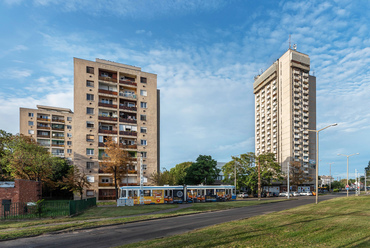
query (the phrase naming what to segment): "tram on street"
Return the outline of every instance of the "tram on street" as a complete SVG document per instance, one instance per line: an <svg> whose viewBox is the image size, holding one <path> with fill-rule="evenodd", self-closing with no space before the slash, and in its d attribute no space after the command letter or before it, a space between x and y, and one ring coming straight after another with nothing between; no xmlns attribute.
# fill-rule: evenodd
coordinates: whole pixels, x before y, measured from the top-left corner
<svg viewBox="0 0 370 248"><path fill-rule="evenodd" d="M142 192L140 186L126 186L120 187L119 199L133 199L134 204L140 204L140 196L141 194L143 204L159 204L182 203L187 202L191 203L200 202L210 202L234 200L236 199L235 187L231 185L184 185L170 186L167 185L163 186L142 186Z"/></svg>

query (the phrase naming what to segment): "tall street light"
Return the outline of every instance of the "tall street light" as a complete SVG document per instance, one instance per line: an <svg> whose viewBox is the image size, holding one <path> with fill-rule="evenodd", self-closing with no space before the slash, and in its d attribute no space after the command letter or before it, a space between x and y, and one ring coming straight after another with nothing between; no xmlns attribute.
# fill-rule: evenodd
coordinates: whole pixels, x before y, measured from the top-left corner
<svg viewBox="0 0 370 248"><path fill-rule="evenodd" d="M307 131L316 132L316 190L315 203L318 204L318 176L319 160L318 161L319 155L319 132L328 128L332 126L336 126L339 124L335 123L318 130L309 130Z"/></svg>
<svg viewBox="0 0 370 248"><path fill-rule="evenodd" d="M349 185L348 183L348 179L349 171L348 173L349 169L349 157L356 155L359 155L359 153L354 153L356 154L346 155L342 154L338 154L338 156L343 156L347 157L347 184L345 185ZM347 198L349 194L348 190L349 191L347 188Z"/></svg>
<svg viewBox="0 0 370 248"><path fill-rule="evenodd" d="M329 184L329 192L331 192L331 177L332 179L331 174L331 165L335 163L334 162L328 163L326 163L330 165L330 171Z"/></svg>

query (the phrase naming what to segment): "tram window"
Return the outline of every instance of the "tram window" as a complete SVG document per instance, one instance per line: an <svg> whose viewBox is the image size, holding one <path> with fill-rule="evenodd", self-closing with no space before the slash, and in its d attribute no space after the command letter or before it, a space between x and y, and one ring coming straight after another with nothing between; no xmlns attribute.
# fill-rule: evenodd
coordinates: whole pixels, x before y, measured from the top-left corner
<svg viewBox="0 0 370 248"><path fill-rule="evenodd" d="M144 196L151 196L151 190L144 190Z"/></svg>
<svg viewBox="0 0 370 248"><path fill-rule="evenodd" d="M138 196L138 191L136 190L131 191L133 192L133 196L136 197Z"/></svg>
<svg viewBox="0 0 370 248"><path fill-rule="evenodd" d="M154 196L161 197L163 192L162 190L153 190L153 194Z"/></svg>
<svg viewBox="0 0 370 248"><path fill-rule="evenodd" d="M126 190L122 190L121 193L121 197L124 197L122 198L126 197Z"/></svg>

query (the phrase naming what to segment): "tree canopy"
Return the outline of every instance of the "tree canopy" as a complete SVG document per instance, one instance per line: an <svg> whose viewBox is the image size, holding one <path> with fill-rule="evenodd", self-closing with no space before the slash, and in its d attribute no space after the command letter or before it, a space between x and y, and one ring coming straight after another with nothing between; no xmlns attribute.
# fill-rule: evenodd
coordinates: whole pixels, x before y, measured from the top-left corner
<svg viewBox="0 0 370 248"><path fill-rule="evenodd" d="M220 170L216 167L217 165L217 161L213 160L211 156L203 155L199 155L195 162L193 163L187 168L186 173L185 180L185 184L191 185L202 184L212 184L215 180L219 174Z"/></svg>
<svg viewBox="0 0 370 248"><path fill-rule="evenodd" d="M165 169L161 172L162 171L152 173L149 177L150 182L157 186L169 185L173 185L177 184L174 182L176 182L174 174L169 171Z"/></svg>
<svg viewBox="0 0 370 248"><path fill-rule="evenodd" d="M170 169L170 173L174 178L174 185L181 185L185 184L185 179L187 171L187 170L192 164L192 162L184 162L178 164L174 167Z"/></svg>

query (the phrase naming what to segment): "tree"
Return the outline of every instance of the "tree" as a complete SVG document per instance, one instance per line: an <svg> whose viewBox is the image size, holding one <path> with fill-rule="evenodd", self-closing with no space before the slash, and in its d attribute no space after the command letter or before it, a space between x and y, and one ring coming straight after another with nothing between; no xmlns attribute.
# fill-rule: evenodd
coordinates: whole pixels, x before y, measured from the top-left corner
<svg viewBox="0 0 370 248"><path fill-rule="evenodd" d="M51 169L52 173L49 178L51 179L48 182L43 185L43 197L62 198L66 198L71 199L72 195L70 191L66 189L63 189L63 185L59 184L63 179L63 177L66 177L69 172L72 166L73 167L68 160L62 158L56 157L52 157L51 162Z"/></svg>
<svg viewBox="0 0 370 248"><path fill-rule="evenodd" d="M174 179L175 180L174 185L181 185L185 184L185 180L186 174L187 169L191 166L192 162L185 162L178 164L173 168L170 169L170 173L173 175Z"/></svg>
<svg viewBox="0 0 370 248"><path fill-rule="evenodd" d="M118 190L119 184L118 182L123 176L128 175L128 168L132 163L129 156L128 152L121 149L119 143L116 142L109 138L105 144L105 151L104 149L105 156L103 156L102 168L105 173L111 173L114 181L115 190L116 196L116 201L118 198Z"/></svg>
<svg viewBox="0 0 370 248"><path fill-rule="evenodd" d="M301 163L297 161L292 161L290 162L289 171L290 171L289 178L290 184L293 185L297 186L298 189L298 186L303 184L304 182L311 181L312 179L311 177L307 177L304 175L304 171L302 169Z"/></svg>
<svg viewBox="0 0 370 248"><path fill-rule="evenodd" d="M8 162L6 156L6 155L9 151L9 146L12 139L12 134L7 132L3 130L0 130L0 181L5 181L10 179L10 174L6 169L6 165Z"/></svg>
<svg viewBox="0 0 370 248"><path fill-rule="evenodd" d="M332 190L333 189L341 189L345 187L345 184L343 182L337 181L335 181L331 183Z"/></svg>
<svg viewBox="0 0 370 248"><path fill-rule="evenodd" d="M170 185L175 185L175 178L173 174L165 169L161 172L156 172L152 173L149 177L149 179L153 184L157 186Z"/></svg>
<svg viewBox="0 0 370 248"><path fill-rule="evenodd" d="M226 183L230 184L234 184L235 176L235 169L236 171L237 184L236 187L240 189L247 186L246 182L247 178L250 174L253 167L254 159L255 161L255 156L253 152L250 152L246 154L242 154L239 156L232 156L232 160L224 165L222 168L223 173L225 178L223 181Z"/></svg>
<svg viewBox="0 0 370 248"><path fill-rule="evenodd" d="M219 174L220 170L216 167L217 163L211 156L201 155L199 155L195 162L191 164L191 166L187 168L186 173L185 180L185 184L212 184L215 180Z"/></svg>
<svg viewBox="0 0 370 248"><path fill-rule="evenodd" d="M83 171L81 172L76 166L72 166L69 170L68 174L64 177L63 177L61 182L59 183L62 187L62 189L66 189L72 192L77 193L79 194L81 198L80 197L81 201L83 197L83 192L85 188L91 187L91 183L87 180L87 176L86 175Z"/></svg>
<svg viewBox="0 0 370 248"><path fill-rule="evenodd" d="M10 172L11 176L15 178L32 180L39 181L46 183L50 181L50 175L52 175L52 171L51 167L52 163L52 158L49 152L41 146L36 143L32 138L21 135L12 136L9 146L9 148L6 152L5 158L7 162L6 166L6 170Z"/></svg>

